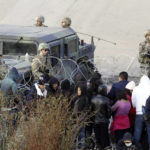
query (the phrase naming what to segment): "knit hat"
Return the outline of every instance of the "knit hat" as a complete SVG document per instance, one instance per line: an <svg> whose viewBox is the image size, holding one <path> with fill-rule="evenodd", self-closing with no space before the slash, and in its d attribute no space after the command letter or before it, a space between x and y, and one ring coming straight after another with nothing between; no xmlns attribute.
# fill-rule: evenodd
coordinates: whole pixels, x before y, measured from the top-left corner
<svg viewBox="0 0 150 150"><path fill-rule="evenodd" d="M135 82L134 81L130 81L126 86L125 88L129 90L133 90L135 87Z"/></svg>
<svg viewBox="0 0 150 150"><path fill-rule="evenodd" d="M131 133L127 132L126 132L123 137L123 141L128 141L128 140L132 141L132 137Z"/></svg>

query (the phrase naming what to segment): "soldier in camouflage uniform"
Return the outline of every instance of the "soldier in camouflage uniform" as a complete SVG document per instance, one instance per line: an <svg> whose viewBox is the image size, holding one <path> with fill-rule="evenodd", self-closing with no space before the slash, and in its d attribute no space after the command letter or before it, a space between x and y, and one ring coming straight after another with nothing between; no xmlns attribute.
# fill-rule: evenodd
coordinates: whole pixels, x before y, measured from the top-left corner
<svg viewBox="0 0 150 150"><path fill-rule="evenodd" d="M150 69L150 30L147 30L145 33L145 39L147 39L143 42L139 44L139 58L138 59L140 63L140 66L142 73L147 73L147 70Z"/></svg>
<svg viewBox="0 0 150 150"><path fill-rule="evenodd" d="M63 18L63 19L61 23L61 26L64 28L69 28L71 24L71 19L67 17Z"/></svg>
<svg viewBox="0 0 150 150"><path fill-rule="evenodd" d="M38 16L36 19L36 24L33 26L40 27L49 27L43 24L45 20L43 16Z"/></svg>
<svg viewBox="0 0 150 150"><path fill-rule="evenodd" d="M49 60L47 56L50 49L48 44L46 43L41 43L38 48L38 50L41 52L36 56L35 57L32 62L32 71L34 78L34 80L39 80L40 76L43 76L46 72L47 74L47 70L53 69L52 68L50 61L50 57Z"/></svg>
<svg viewBox="0 0 150 150"><path fill-rule="evenodd" d="M1 59L3 59L1 54L0 57L0 82L3 80L8 72L8 66L4 64L3 60Z"/></svg>

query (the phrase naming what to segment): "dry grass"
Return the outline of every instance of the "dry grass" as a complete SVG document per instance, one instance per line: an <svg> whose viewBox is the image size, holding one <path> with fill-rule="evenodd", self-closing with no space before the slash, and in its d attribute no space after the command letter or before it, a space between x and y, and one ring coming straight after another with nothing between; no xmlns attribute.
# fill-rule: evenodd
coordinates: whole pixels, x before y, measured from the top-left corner
<svg viewBox="0 0 150 150"><path fill-rule="evenodd" d="M10 150L73 150L75 146L75 143L76 137L80 129L84 124L85 126L85 119L84 114L75 117L73 113L70 110L70 105L66 99L61 96L58 98L49 98L45 100L39 101L37 101L36 105L36 109L35 107L35 103L31 109L30 114L28 118L28 121L24 121L24 119L20 119L18 127L15 132L9 139L9 143L6 147ZM23 118L23 114L22 117L20 118Z"/></svg>

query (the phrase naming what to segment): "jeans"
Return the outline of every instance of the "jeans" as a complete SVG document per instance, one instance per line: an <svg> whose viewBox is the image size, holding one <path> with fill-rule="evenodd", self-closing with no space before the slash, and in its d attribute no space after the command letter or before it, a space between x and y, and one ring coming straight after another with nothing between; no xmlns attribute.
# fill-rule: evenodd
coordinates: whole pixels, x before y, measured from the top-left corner
<svg viewBox="0 0 150 150"><path fill-rule="evenodd" d="M76 150L79 150L84 148L85 146L85 127L82 127L78 135L76 143Z"/></svg>
<svg viewBox="0 0 150 150"><path fill-rule="evenodd" d="M149 123L145 123L143 116L144 115L136 115L135 121L134 134L134 140L135 144L138 144L140 142L142 133L145 125L146 125L146 127L148 138L148 143L150 148L150 124Z"/></svg>

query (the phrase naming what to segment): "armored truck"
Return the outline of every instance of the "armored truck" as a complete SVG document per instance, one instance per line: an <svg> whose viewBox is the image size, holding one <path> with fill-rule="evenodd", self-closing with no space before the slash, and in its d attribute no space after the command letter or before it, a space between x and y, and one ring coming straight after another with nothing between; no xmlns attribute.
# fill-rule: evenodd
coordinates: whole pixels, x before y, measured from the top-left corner
<svg viewBox="0 0 150 150"><path fill-rule="evenodd" d="M61 59L70 59L78 63L85 60L91 59L94 57L94 53L95 47L93 43L88 44L82 41L82 43L80 40L77 34L74 30L70 28L52 27L38 27L28 26L6 25L0 25L0 53L3 57L3 62L7 65L11 67L13 66L17 68L20 73L26 73L31 71L31 62L34 56L37 55L38 51L37 51L39 43L48 43L51 49L49 55ZM26 57L28 57L28 61Z"/></svg>

